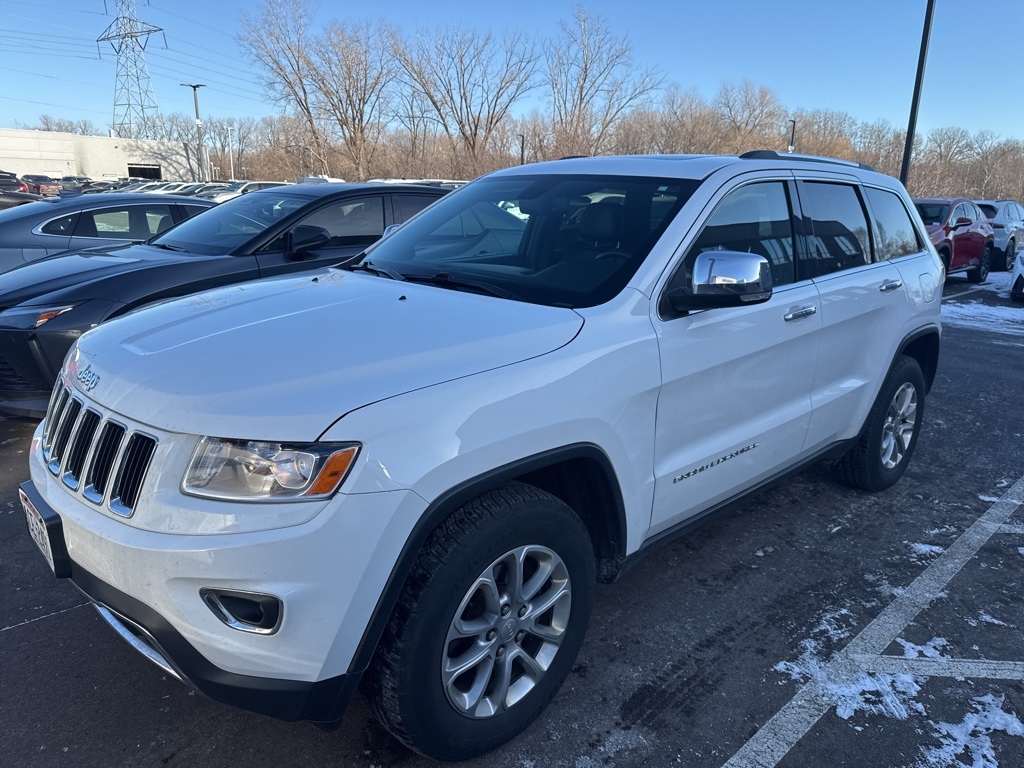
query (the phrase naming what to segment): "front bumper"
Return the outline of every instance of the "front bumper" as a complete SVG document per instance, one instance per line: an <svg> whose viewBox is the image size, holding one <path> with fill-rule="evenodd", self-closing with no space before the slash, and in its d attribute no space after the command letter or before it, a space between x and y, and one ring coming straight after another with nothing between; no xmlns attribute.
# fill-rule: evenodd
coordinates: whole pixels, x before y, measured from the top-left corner
<svg viewBox="0 0 1024 768"><path fill-rule="evenodd" d="M81 334L80 330L64 330L53 332L4 327L0 326L0 410L13 415L37 418L44 417L61 363L73 343Z"/></svg>
<svg viewBox="0 0 1024 768"><path fill-rule="evenodd" d="M340 720L359 682L360 674L351 672L316 681L292 680L234 673L215 666L157 611L96 576L69 556L59 516L45 501L30 481L20 487L46 522L58 576L68 577L96 607L103 619L125 640L155 664L209 698L234 706L287 721L308 720L318 722L335 722Z"/></svg>

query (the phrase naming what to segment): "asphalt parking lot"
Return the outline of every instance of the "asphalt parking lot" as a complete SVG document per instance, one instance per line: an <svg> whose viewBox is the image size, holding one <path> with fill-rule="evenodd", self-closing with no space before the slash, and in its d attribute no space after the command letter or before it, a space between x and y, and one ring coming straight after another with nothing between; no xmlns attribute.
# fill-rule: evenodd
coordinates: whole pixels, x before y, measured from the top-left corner
<svg viewBox="0 0 1024 768"><path fill-rule="evenodd" d="M954 276L945 287L943 350L916 454L906 477L891 491L873 496L836 485L826 465L814 467L708 523L638 564L613 585L599 587L587 641L565 687L535 725L504 748L465 765L514 768L677 765L738 768L1024 766L1024 602L1020 598L1024 547L1024 305L1010 305L1007 273L996 273L979 289ZM434 764L401 748L377 723L357 696L340 729L327 733L307 724L282 723L206 701L141 658L106 627L71 584L56 582L26 531L15 489L26 476L25 461L33 424L9 418L0 422L0 762L10 766L401 766L409 768Z"/></svg>

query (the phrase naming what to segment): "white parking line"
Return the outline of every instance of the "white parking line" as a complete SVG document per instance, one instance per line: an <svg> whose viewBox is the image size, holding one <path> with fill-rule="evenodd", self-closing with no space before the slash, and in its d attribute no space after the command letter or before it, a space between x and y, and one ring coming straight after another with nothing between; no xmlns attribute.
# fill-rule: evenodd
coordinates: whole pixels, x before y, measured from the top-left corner
<svg viewBox="0 0 1024 768"><path fill-rule="evenodd" d="M65 609L27 620L17 624L1 628L0 627L0 632L3 632L17 628L48 618L59 615L64 613L90 604L91 603L82 603Z"/></svg>
<svg viewBox="0 0 1024 768"><path fill-rule="evenodd" d="M908 658L885 656L865 656L854 659L864 666L867 671L894 674L909 674L922 677L979 678L1024 681L1024 662L1014 661L997 661L980 659Z"/></svg>
<svg viewBox="0 0 1024 768"><path fill-rule="evenodd" d="M970 294L976 292L989 289L985 286L977 286L975 287L969 288L951 295L942 297L942 301L949 299L953 299Z"/></svg>
<svg viewBox="0 0 1024 768"><path fill-rule="evenodd" d="M909 659L881 656L884 651L995 533L1004 532L1005 523L1021 504L1024 492L1023 476L916 579L903 593L898 596L844 648L835 654L825 667L836 675L857 670L868 672L878 669L888 672L939 676L922 670L934 670L958 661L966 671L962 676L970 678L969 670L985 672L979 676L1009 679L1018 679L1019 670L1015 667L994 666L992 662L965 660L949 660ZM722 768L773 768L836 702L819 684L810 681L747 742L733 756ZM1018 664L1024 671L1024 664L1005 662L1001 664Z"/></svg>

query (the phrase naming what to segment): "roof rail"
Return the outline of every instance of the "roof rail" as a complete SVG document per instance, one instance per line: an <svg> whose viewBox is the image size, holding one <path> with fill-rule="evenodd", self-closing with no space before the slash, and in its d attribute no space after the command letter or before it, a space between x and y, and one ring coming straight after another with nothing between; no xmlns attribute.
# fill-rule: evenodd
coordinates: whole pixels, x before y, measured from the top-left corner
<svg viewBox="0 0 1024 768"><path fill-rule="evenodd" d="M740 159L756 159L765 160L784 159L814 162L822 162L848 166L874 172L875 168L867 164L829 157L795 153L782 153L772 150L752 150L739 155Z"/></svg>

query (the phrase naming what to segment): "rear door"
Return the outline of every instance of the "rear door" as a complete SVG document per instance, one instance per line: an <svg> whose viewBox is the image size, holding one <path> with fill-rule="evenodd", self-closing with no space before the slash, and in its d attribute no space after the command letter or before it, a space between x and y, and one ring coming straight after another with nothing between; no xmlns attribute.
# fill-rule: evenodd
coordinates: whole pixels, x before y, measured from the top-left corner
<svg viewBox="0 0 1024 768"><path fill-rule="evenodd" d="M79 215L69 247L74 249L92 247L126 241L143 241L168 228L174 223L172 205L157 203L128 203L120 205L113 205L96 210L82 211Z"/></svg>
<svg viewBox="0 0 1024 768"><path fill-rule="evenodd" d="M653 320L659 343L663 380L658 402L655 441L655 498L650 534L656 534L792 465L802 452L811 415L811 390L822 322L817 289L812 280L799 278L795 271L795 229L791 209L795 191L790 175L763 174L720 193L696 240L688 247L665 290L688 282L696 255L709 250L728 250L758 253L770 260L774 285L772 299L758 305L675 314L663 304Z"/></svg>
<svg viewBox="0 0 1024 768"><path fill-rule="evenodd" d="M815 174L802 177L797 186L805 227L806 245L797 260L797 273L811 278L820 295L821 344L811 387L812 414L805 447L813 453L858 432L892 359L893 344L908 308L906 289L899 271L888 261L874 256L871 227L861 187L850 176Z"/></svg>

